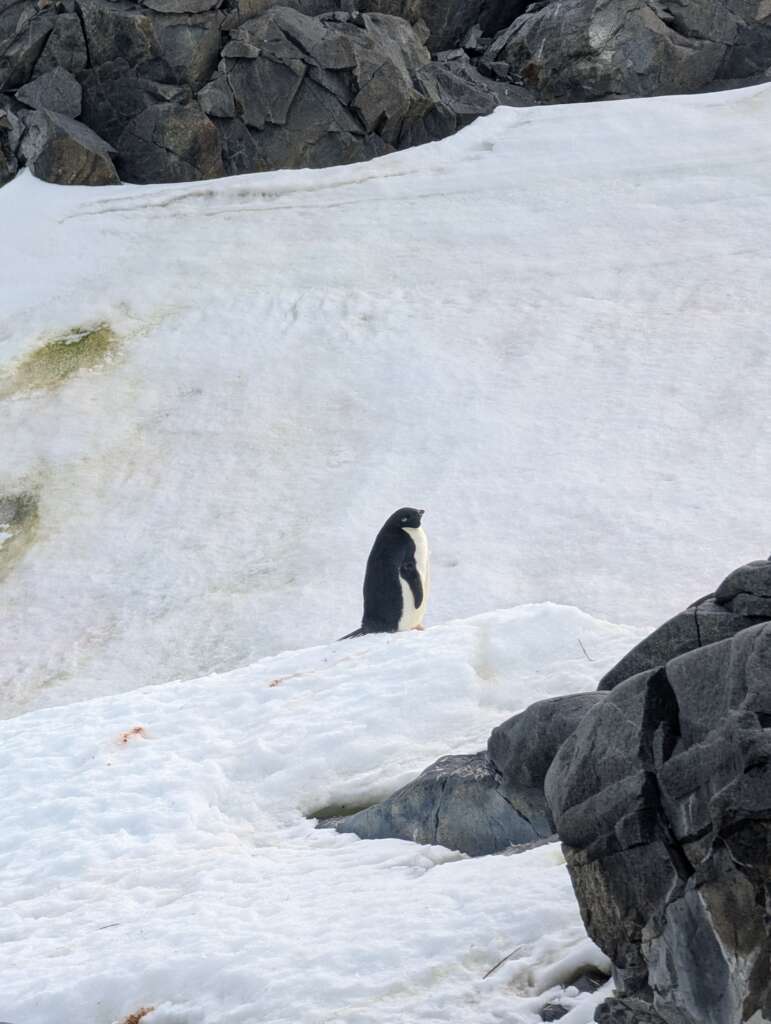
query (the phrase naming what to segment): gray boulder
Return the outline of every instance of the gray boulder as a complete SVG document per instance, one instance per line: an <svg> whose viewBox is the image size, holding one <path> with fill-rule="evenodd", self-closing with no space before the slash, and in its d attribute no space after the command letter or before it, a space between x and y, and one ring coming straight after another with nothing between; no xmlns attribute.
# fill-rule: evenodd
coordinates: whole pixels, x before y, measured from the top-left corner
<svg viewBox="0 0 771 1024"><path fill-rule="evenodd" d="M529 822L540 836L547 836L555 832L554 821L544 793L544 780L552 761L560 747L575 730L588 711L604 699L605 695L596 692L562 696L539 701L495 728L489 738L487 748L489 760L498 773L500 792L513 808Z"/></svg>
<svg viewBox="0 0 771 1024"><path fill-rule="evenodd" d="M40 56L57 19L56 9L48 6L39 11L36 5L28 0L0 0L0 90L10 90L21 86L30 80L37 60Z"/></svg>
<svg viewBox="0 0 771 1024"><path fill-rule="evenodd" d="M119 179L111 158L114 151L111 146L86 126L64 115L45 110L33 110L21 115L24 131L20 146L20 151L32 173L43 180L59 184L86 185L119 184Z"/></svg>
<svg viewBox="0 0 771 1024"><path fill-rule="evenodd" d="M363 838L401 838L424 844L438 844L475 856L496 852L514 844L529 843L541 837L527 820L517 813L501 794L496 773L483 753L442 757L415 780L382 802L336 822L334 827L341 832L351 832Z"/></svg>
<svg viewBox="0 0 771 1024"><path fill-rule="evenodd" d="M187 85L159 83L140 75L123 59L117 59L88 70L79 76L83 91L82 102L82 120L95 130L99 135L115 146L128 123L148 108L165 103L176 103L183 104L191 100L192 92Z"/></svg>
<svg viewBox="0 0 771 1024"><path fill-rule="evenodd" d="M195 89L201 88L212 75L218 62L221 45L221 29L222 15L217 10L193 14L163 14L119 0L79 0L92 69L119 60L125 61L134 75L159 83L186 84Z"/></svg>
<svg viewBox="0 0 771 1024"><path fill-rule="evenodd" d="M17 90L15 98L30 107L37 109L45 109L74 118L80 117L82 102L82 89L77 80L67 71L61 68L47 72Z"/></svg>
<svg viewBox="0 0 771 1024"><path fill-rule="evenodd" d="M771 561L755 561L732 572L713 594L701 599L669 620L638 644L600 680L599 690L610 690L631 676L661 665L675 656L731 636L742 630L771 618Z"/></svg>
<svg viewBox="0 0 771 1024"><path fill-rule="evenodd" d="M150 107L129 122L118 141L118 166L123 180L136 183L187 181L202 180L220 176L224 173L218 132L211 120L194 104L184 106L176 103L167 103Z"/></svg>
<svg viewBox="0 0 771 1024"><path fill-rule="evenodd" d="M496 38L487 53L489 60L502 60L546 101L566 101L698 91L719 80L763 73L771 63L771 29L764 6L745 0L652 0L555 0L534 5Z"/></svg>
<svg viewBox="0 0 771 1024"><path fill-rule="evenodd" d="M59 14L34 66L34 74L38 76L59 68L76 75L88 66L88 56L80 18L75 12L65 12Z"/></svg>
<svg viewBox="0 0 771 1024"><path fill-rule="evenodd" d="M613 961L617 995L596 1012L597 1021L630 1024L640 1021L673 1024L740 1024L758 1013L771 1020L771 720L771 622L747 628L733 637L689 652L620 684L590 711L558 752L546 776L545 792L557 826L587 931Z"/></svg>

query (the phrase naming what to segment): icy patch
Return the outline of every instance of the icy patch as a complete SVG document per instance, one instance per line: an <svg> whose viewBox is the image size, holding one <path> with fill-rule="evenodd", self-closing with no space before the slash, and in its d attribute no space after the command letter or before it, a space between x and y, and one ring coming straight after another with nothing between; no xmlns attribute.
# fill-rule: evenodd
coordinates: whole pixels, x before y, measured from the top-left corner
<svg viewBox="0 0 771 1024"><path fill-rule="evenodd" d="M395 840L369 841L316 829L303 815L316 806L379 798L412 778L441 754L483 749L491 727L541 697L592 689L606 669L639 638L639 631L597 620L573 608L547 604L488 614L418 633L376 636L278 656L235 672L27 714L0 724L0 861L3 961L0 1019L40 1024L58 1021L111 1024L144 1007L154 1007L141 1024L321 1024L390 1024L531 1022L566 967L548 974L548 965L590 961L588 944L559 847L551 844L514 856L470 859L454 851ZM516 947L517 962L489 970Z"/></svg>

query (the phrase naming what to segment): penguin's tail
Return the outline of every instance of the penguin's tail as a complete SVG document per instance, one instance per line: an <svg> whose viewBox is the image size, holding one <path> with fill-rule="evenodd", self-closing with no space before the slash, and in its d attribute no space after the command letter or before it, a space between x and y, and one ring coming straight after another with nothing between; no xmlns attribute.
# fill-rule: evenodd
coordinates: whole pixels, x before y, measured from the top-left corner
<svg viewBox="0 0 771 1024"><path fill-rule="evenodd" d="M359 637L365 635L367 631L362 627L338 639L337 643L338 642L349 639Z"/></svg>

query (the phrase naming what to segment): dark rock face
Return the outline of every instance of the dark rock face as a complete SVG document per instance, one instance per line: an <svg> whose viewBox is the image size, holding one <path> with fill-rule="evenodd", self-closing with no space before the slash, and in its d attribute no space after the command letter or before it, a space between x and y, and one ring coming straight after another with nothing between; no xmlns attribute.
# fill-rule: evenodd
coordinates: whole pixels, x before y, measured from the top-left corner
<svg viewBox="0 0 771 1024"><path fill-rule="evenodd" d="M486 752L444 757L424 771L418 778L382 802L334 823L338 831L352 832L363 838L402 838L421 843L440 844L474 856L494 853L514 845L528 844L554 835L554 824L543 790L544 777L556 752L591 708L605 699L604 694L590 693L555 698L538 702L492 731Z"/></svg>
<svg viewBox="0 0 771 1024"><path fill-rule="evenodd" d="M528 820L540 836L547 836L555 831L554 822L544 794L544 781L552 760L563 743L575 730L588 711L605 698L601 693L582 693L542 700L504 722L493 730L488 741L488 757L499 774L501 793L515 810Z"/></svg>
<svg viewBox="0 0 771 1024"><path fill-rule="evenodd" d="M124 60L138 76L160 83L186 84L194 88L202 87L216 68L222 41L221 26L222 16L219 12L206 12L195 14L163 14L119 0L79 0L91 66L96 68L116 60Z"/></svg>
<svg viewBox="0 0 771 1024"><path fill-rule="evenodd" d="M768 924L771 914L771 623L749 627L732 637L689 652L621 683L587 714L557 754L547 774L545 790L561 839L587 931L613 961L617 995L598 1010L596 1020L621 1024L643 1021L672 1024L741 1024L759 1011L768 1019L771 1008L771 931ZM737 594L744 593L745 576L736 577Z"/></svg>
<svg viewBox="0 0 771 1024"><path fill-rule="evenodd" d="M0 0L0 93L14 93L27 105L78 118L103 140L120 150L122 138L131 147L115 159L118 168L129 168L133 181L174 181L190 167L196 177L359 161L448 136L501 104L513 106L697 90L728 82L735 85L768 77L771 67L771 19L764 0L499 0ZM26 159L21 149L9 150L8 135L3 142L2 173L7 180ZM157 141L172 131L180 143L164 163ZM170 121L187 123L188 141L183 144ZM210 120L193 128L193 108ZM219 160L209 152L215 135L219 146ZM140 157L140 141L156 150ZM168 105L188 112L173 117ZM76 85L82 90L80 113Z"/></svg>
<svg viewBox="0 0 771 1024"><path fill-rule="evenodd" d="M42 180L63 184L94 185L119 184L119 179L111 158L112 148L87 127L75 120L64 115L44 110L34 110L22 115L25 130L20 145L20 151L33 173Z"/></svg>
<svg viewBox="0 0 771 1024"><path fill-rule="evenodd" d="M128 123L118 142L119 167L123 181L151 181L167 182L205 179L221 176L224 172L221 156L219 137L215 126L197 106L168 103L148 108Z"/></svg>
<svg viewBox="0 0 771 1024"><path fill-rule="evenodd" d="M503 77L481 75L461 49L456 60L435 65L424 43L429 34L423 14L468 32L474 18L496 6L489 0L460 0L421 7L420 0L372 0L370 13L359 13L348 0L293 0L288 6L266 0L219 0L63 0L61 5L42 6L45 0L0 0L0 89L18 90L18 100L30 107L78 118L117 152L115 163L124 180L138 182L196 180L223 174L300 167L319 167L363 160L449 134L501 103L516 105L532 102L528 93ZM9 178L31 147L12 149L7 136L3 143L3 177ZM45 173L61 169L63 181L81 180L83 174L54 160ZM481 54L483 37L478 27L469 45Z"/></svg>
<svg viewBox="0 0 771 1024"><path fill-rule="evenodd" d="M16 91L16 99L35 109L45 109L74 118L78 118L81 112L82 90L80 85L71 73L57 66Z"/></svg>
<svg viewBox="0 0 771 1024"><path fill-rule="evenodd" d="M555 0L534 4L494 41L487 57L503 61L546 101L577 101L622 96L639 96L698 91L716 81L764 74L771 63L771 24L764 6L746 0L676 0L647 2L643 0Z"/></svg>
<svg viewBox="0 0 771 1024"><path fill-rule="evenodd" d="M665 623L642 641L602 678L598 688L602 690L610 690L632 675L661 665L675 656L731 636L744 629L771 618L771 561L755 561L732 572L720 585L715 594L701 599Z"/></svg>
<svg viewBox="0 0 771 1024"><path fill-rule="evenodd" d="M540 837L536 830L512 808L499 792L497 776L484 753L444 757L428 768L415 780L384 801L339 821L335 826L339 832L352 832L363 838L401 838L424 844L438 844L475 856L496 852L513 844L528 843Z"/></svg>

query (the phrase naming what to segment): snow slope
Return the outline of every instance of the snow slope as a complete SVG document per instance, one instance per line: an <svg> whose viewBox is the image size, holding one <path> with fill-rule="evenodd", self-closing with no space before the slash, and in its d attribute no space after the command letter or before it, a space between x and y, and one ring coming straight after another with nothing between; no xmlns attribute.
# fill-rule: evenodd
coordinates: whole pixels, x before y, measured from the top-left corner
<svg viewBox="0 0 771 1024"><path fill-rule="evenodd" d="M0 688L3 713L233 668L268 653L327 641L357 626L363 566L374 534L387 515L402 503L423 506L433 550L431 623L525 602L555 600L621 621L654 624L707 590L735 565L769 552L768 396L770 377L768 251L771 88L708 95L496 112L451 139L362 165L169 186L64 190L23 175L0 191L0 437L0 495L29 495L37 504L36 520L0 586ZM103 362L37 391L20 385L19 366L49 341L105 322L118 338Z"/></svg>
<svg viewBox="0 0 771 1024"><path fill-rule="evenodd" d="M489 614L411 634L371 637L266 659L247 669L29 713L0 724L0 1019L23 1024L110 1024L151 1005L145 1024L448 1024L535 1024L537 1011L582 963L608 964L585 936L558 844L518 855L471 859L449 850L396 840L367 841L315 828L306 816L334 804L365 804L393 791L442 754L482 749L492 726L541 697L589 689L639 634L564 606L545 604ZM590 1021L595 998L571 996L573 1024Z"/></svg>

